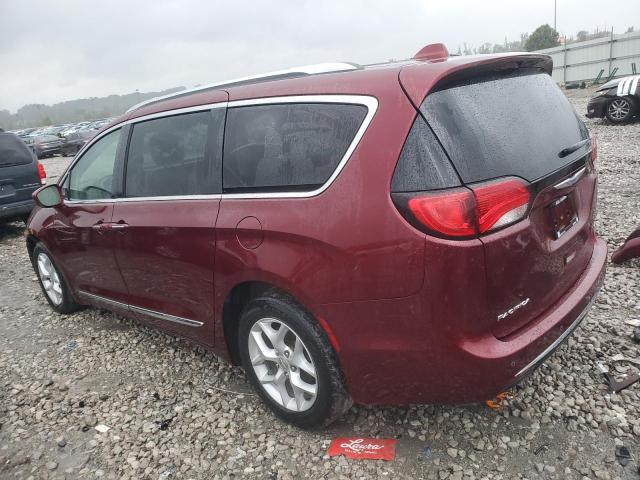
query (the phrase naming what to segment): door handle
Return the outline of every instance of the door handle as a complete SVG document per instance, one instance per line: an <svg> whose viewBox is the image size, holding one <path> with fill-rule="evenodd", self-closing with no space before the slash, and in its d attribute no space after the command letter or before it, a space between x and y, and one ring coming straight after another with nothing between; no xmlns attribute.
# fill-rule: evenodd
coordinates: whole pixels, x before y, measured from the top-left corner
<svg viewBox="0 0 640 480"><path fill-rule="evenodd" d="M92 230L96 230L98 234L104 234L109 228L109 224L104 222L101 220L91 226Z"/></svg>
<svg viewBox="0 0 640 480"><path fill-rule="evenodd" d="M129 226L127 223L121 220L116 223L112 223L111 225L111 229L121 231L121 232L127 229Z"/></svg>

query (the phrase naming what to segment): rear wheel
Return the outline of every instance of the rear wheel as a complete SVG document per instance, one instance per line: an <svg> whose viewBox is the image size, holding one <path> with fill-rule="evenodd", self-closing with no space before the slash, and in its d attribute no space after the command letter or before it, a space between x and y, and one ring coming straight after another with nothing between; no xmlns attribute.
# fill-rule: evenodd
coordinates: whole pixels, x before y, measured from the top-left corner
<svg viewBox="0 0 640 480"><path fill-rule="evenodd" d="M72 297L68 286L59 270L55 264L50 254L41 243L38 243L33 250L32 261L39 280L40 285L45 297L52 308L59 313L66 314L74 312L82 308Z"/></svg>
<svg viewBox="0 0 640 480"><path fill-rule="evenodd" d="M344 413L351 405L351 399L346 391L336 355L322 330L313 317L289 297L278 293L272 293L253 300L247 305L240 319L239 350L243 365L249 379L262 399L277 416L287 422L303 428L310 428L330 423Z"/></svg>
<svg viewBox="0 0 640 480"><path fill-rule="evenodd" d="M635 113L635 105L629 98L623 97L616 97L607 103L606 115L609 121L616 123L623 123L631 119Z"/></svg>

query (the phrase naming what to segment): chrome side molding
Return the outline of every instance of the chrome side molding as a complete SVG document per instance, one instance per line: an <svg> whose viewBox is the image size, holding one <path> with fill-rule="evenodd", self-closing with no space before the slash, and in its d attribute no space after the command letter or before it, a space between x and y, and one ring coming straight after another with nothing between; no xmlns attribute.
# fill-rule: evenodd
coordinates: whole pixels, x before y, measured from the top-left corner
<svg viewBox="0 0 640 480"><path fill-rule="evenodd" d="M180 324L193 327L201 327L204 323L197 321L164 313L155 311L140 307L130 305L129 308L134 312L144 314L156 318L174 323Z"/></svg>
<svg viewBox="0 0 640 480"><path fill-rule="evenodd" d="M95 300L121 308L124 308L133 312L150 316L158 319L192 327L202 327L203 322L198 321L172 315L132 305L127 304L117 301L108 298L84 291L78 291L79 294L93 300Z"/></svg>
<svg viewBox="0 0 640 480"><path fill-rule="evenodd" d="M572 324L568 326L564 332L552 343L543 351L529 363L524 367L518 371L514 378L517 378L526 373L534 367L545 360L545 359L559 347L562 342L578 328L589 312L595 302L599 289L598 289L583 310Z"/></svg>

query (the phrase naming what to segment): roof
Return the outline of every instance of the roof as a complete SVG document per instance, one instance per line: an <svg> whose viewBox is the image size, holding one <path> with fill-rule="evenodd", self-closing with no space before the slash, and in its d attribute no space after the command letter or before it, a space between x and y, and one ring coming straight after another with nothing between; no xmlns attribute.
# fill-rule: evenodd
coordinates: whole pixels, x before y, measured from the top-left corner
<svg viewBox="0 0 640 480"><path fill-rule="evenodd" d="M219 89L249 84L253 84L265 81L272 81L303 76L354 70L364 68L356 63L335 63L325 63L294 67L288 69L250 76L208 84L150 99L139 103L128 109L126 113L134 111L144 106L159 102L167 99L185 96L198 92L203 92L208 90Z"/></svg>
<svg viewBox="0 0 640 480"><path fill-rule="evenodd" d="M389 92L389 86L398 86L399 75L406 70L407 83L403 83L407 93L413 101L419 101L439 79L457 71L471 69L483 64L488 65L507 62L520 65L531 62L544 63L547 71L551 71L551 58L545 55L524 53L514 53L466 56L449 56L443 44L432 44L424 47L410 59L367 65L343 62L302 66L205 85L148 100L131 107L124 115L113 123L170 110L175 110L225 102L232 102L257 98L315 94L384 95ZM414 77L416 81L410 82L409 76Z"/></svg>

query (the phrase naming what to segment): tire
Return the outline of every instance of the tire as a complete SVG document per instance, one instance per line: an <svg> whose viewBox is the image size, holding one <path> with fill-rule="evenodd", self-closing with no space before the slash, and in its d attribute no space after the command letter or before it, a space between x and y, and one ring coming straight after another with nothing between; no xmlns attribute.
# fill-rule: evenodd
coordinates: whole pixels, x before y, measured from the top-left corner
<svg viewBox="0 0 640 480"><path fill-rule="evenodd" d="M629 97L615 97L607 103L605 114L608 120L613 123L624 123L630 120L635 114L636 109L635 104Z"/></svg>
<svg viewBox="0 0 640 480"><path fill-rule="evenodd" d="M84 308L76 302L72 296L68 285L54 261L49 251L44 247L42 243L37 243L32 254L32 264L37 275L41 289L50 306L57 312L63 314L69 314ZM57 283L58 288L54 288Z"/></svg>
<svg viewBox="0 0 640 480"><path fill-rule="evenodd" d="M240 355L245 372L257 393L277 417L300 428L312 428L330 424L350 408L352 401L344 385L344 380L335 351L331 346L325 333L311 315L291 298L277 292L267 292L247 305L240 318L238 339ZM274 381L262 383L257 376L269 378ZM280 332L285 332L283 341L279 343L277 339ZM267 353L252 364L251 358L260 358L259 351ZM275 343L267 341L267 331ZM315 371L315 384L313 376L308 371ZM268 356L273 360L264 360Z"/></svg>

